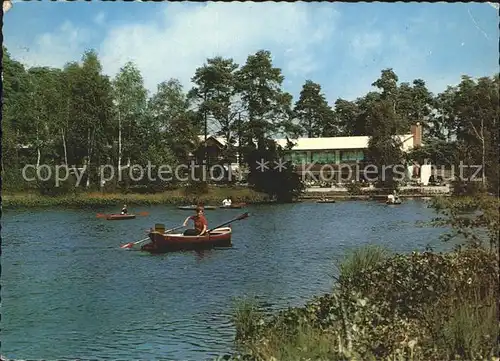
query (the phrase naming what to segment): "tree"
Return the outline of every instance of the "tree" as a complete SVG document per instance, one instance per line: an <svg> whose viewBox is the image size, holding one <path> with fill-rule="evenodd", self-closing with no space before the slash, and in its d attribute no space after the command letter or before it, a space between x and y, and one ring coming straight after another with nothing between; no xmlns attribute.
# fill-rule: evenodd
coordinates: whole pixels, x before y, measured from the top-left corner
<svg viewBox="0 0 500 361"><path fill-rule="evenodd" d="M457 123L456 131L458 140L467 144L471 149L469 154L470 162L474 164L481 164L482 185L486 188L488 172L492 177L490 179L498 186L498 118L500 115L499 94L498 96L499 88L498 76L494 79L485 77L478 79L477 83L469 77L464 76L455 93L453 105L454 113L454 118Z"/></svg>
<svg viewBox="0 0 500 361"><path fill-rule="evenodd" d="M434 103L434 99L432 93L429 92L424 81L420 79L413 80L413 87L408 83L402 83L397 90L397 96L396 111L401 120L401 130L405 132L410 131L410 126L419 122L422 126L424 133L429 133L430 127L428 123Z"/></svg>
<svg viewBox="0 0 500 361"><path fill-rule="evenodd" d="M322 136L336 136L339 132L338 125L336 124L334 114L325 97L321 92L321 86L308 79L301 90L299 100L295 103L294 114L303 130L303 134L310 138Z"/></svg>
<svg viewBox="0 0 500 361"><path fill-rule="evenodd" d="M372 134L370 138L367 153L367 157L370 162L377 167L378 177L378 182L381 186L394 189L397 185L394 175L394 168L402 164L403 158L401 141L397 138L395 130L397 125L398 120L394 110L393 103L387 99L383 99L373 104L368 116L368 126L372 129Z"/></svg>
<svg viewBox="0 0 500 361"><path fill-rule="evenodd" d="M2 130L4 134L2 138L2 171L5 172L8 167L15 168L19 167L19 147L25 142L26 134L22 129L27 129L28 121L26 114L29 109L29 93L30 89L29 78L25 68L21 63L11 58L10 54L4 46L2 46L3 53L2 66Z"/></svg>
<svg viewBox="0 0 500 361"><path fill-rule="evenodd" d="M349 101L340 98L336 100L334 110L336 119L339 124L339 131L342 136L358 136L366 134L365 125L359 120L361 120L359 107L357 103Z"/></svg>
<svg viewBox="0 0 500 361"><path fill-rule="evenodd" d="M162 143L169 147L178 162L182 163L188 161L190 152L194 151L198 143L198 136L201 126L201 121L199 114L189 109L189 102L186 95L183 91L182 86L177 79L172 79L158 85L157 92L153 95L148 104L149 111L153 122L162 134Z"/></svg>
<svg viewBox="0 0 500 361"><path fill-rule="evenodd" d="M144 86L144 82L141 73L133 63L128 62L120 70L113 82L113 95L115 106L115 113L117 118L118 138L118 169L120 172L123 152L123 148L128 158L128 165L130 165L130 158L137 154L142 142L140 135L141 121L143 123L147 106L147 91ZM122 129L125 129L125 139L123 139L122 133Z"/></svg>
<svg viewBox="0 0 500 361"><path fill-rule="evenodd" d="M192 80L197 85L189 92L189 97L197 100L199 104L198 109L206 121L209 119L213 120L218 128L217 134L223 136L228 147L227 152L227 156L231 156L233 152L231 148L235 141L234 132L238 130L238 122L242 109L236 93L236 82L235 73L239 65L235 63L233 59L225 59L221 57L216 57L207 60L206 64L196 70L195 75Z"/></svg>
<svg viewBox="0 0 500 361"><path fill-rule="evenodd" d="M291 117L291 105L292 97L289 93L283 92L281 88L284 78L280 69L273 66L270 52L262 50L254 54L249 56L245 64L236 72L237 86L237 91L242 101L245 108L247 121L243 128L247 144L257 141L257 148L265 148L266 139L287 126Z"/></svg>
<svg viewBox="0 0 500 361"><path fill-rule="evenodd" d="M71 68L71 95L72 113L73 119L78 119L79 123L73 123L73 127L72 131L77 145L79 143L83 147L82 152L76 148L76 156L84 155L85 163L87 167L87 172L86 187L90 186L91 165L93 165L93 159L98 163L100 157L105 153L110 140L109 133L109 127L112 122L112 111L113 107L112 98L112 88L110 80L107 76L102 75L102 68L96 52L92 50L85 52L82 58L82 64L77 68ZM81 135L86 138L82 139Z"/></svg>
<svg viewBox="0 0 500 361"><path fill-rule="evenodd" d="M270 198L279 202L291 202L299 196L303 191L305 187L294 167L290 162L284 162L284 156L283 149L276 145L276 142L272 140L266 140L264 146L258 149L254 149L246 154L245 159L249 167L248 181L256 191L262 192L268 194Z"/></svg>
<svg viewBox="0 0 500 361"><path fill-rule="evenodd" d="M356 100L356 104L358 109L357 122L356 127L359 132L360 133L356 135L361 135L370 136L373 134L373 130L371 129L370 118L373 112L374 107L381 99L381 95L377 92L369 92L363 97L361 97Z"/></svg>

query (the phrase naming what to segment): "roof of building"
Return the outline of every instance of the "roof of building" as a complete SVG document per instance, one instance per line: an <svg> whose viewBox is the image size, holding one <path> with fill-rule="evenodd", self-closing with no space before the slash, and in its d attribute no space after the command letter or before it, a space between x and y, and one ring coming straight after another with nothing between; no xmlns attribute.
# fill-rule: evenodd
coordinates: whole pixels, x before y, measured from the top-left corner
<svg viewBox="0 0 500 361"><path fill-rule="evenodd" d="M292 150L299 151L337 150L362 149L368 148L370 136L348 136L346 137L330 137L308 138L289 139L294 145ZM407 151L413 147L413 134L407 134L398 136L403 144L403 150ZM226 142L224 137L209 136L206 138L212 138L224 146ZM278 145L285 148L287 145L287 139L275 139ZM204 135L199 136L200 141L204 141Z"/></svg>
<svg viewBox="0 0 500 361"><path fill-rule="evenodd" d="M224 137L218 137L210 135L207 135L207 140L211 138L215 140L220 143L220 144L224 146L226 143L226 141ZM205 136L203 135L199 135L198 138L200 142L203 142L205 140Z"/></svg>

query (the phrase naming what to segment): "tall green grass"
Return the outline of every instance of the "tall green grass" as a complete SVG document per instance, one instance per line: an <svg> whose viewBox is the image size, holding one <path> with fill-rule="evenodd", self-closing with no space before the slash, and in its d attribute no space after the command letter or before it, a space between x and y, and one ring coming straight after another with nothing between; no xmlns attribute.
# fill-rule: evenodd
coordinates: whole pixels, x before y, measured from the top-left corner
<svg viewBox="0 0 500 361"><path fill-rule="evenodd" d="M347 282L358 277L361 273L369 271L371 269L387 259L392 253L386 248L379 245L366 245L366 246L354 249L348 252L345 259L341 262L337 263L337 268L339 272L338 283Z"/></svg>

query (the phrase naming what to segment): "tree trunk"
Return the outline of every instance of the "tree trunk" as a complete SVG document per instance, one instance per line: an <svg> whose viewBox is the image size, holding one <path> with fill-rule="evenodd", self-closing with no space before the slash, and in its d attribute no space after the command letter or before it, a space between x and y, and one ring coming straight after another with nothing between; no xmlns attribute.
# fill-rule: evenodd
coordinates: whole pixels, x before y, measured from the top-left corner
<svg viewBox="0 0 500 361"><path fill-rule="evenodd" d="M63 141L64 157L66 167L68 165L67 152L66 142L65 137L64 130L61 129L62 143Z"/></svg>
<svg viewBox="0 0 500 361"><path fill-rule="evenodd" d="M481 120L481 132L482 152L482 181L483 187L486 187L486 183L485 166L486 151L485 146L484 127L484 121L482 117Z"/></svg>
<svg viewBox="0 0 500 361"><path fill-rule="evenodd" d="M86 183L86 187L89 188L90 184L90 173L91 155L91 140L90 129L88 129L88 133L87 138L88 142L87 159L86 168L87 178Z"/></svg>
<svg viewBox="0 0 500 361"><path fill-rule="evenodd" d="M122 148L122 137L121 116L119 108L118 110L118 121L119 125L118 134L118 171L119 177L118 175L118 180L121 179L121 168Z"/></svg>
<svg viewBox="0 0 500 361"><path fill-rule="evenodd" d="M37 127L36 133L37 149L37 164L36 162L37 169L39 168L41 159L41 154L39 142L39 138L38 125Z"/></svg>

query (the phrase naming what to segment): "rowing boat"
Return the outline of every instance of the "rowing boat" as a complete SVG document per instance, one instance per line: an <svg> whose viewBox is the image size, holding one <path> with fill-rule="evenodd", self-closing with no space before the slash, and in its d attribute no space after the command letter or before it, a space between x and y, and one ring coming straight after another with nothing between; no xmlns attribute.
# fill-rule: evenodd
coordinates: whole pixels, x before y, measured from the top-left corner
<svg viewBox="0 0 500 361"><path fill-rule="evenodd" d="M199 207L195 205L190 205L188 206L181 206L177 207L178 209L183 210L191 210L193 211L197 209ZM200 206L205 210L214 210L218 207L212 206Z"/></svg>
<svg viewBox="0 0 500 361"><path fill-rule="evenodd" d="M336 203L336 202L335 200L331 200L325 199L327 200L319 200L315 203Z"/></svg>
<svg viewBox="0 0 500 361"><path fill-rule="evenodd" d="M134 219L137 217L133 214L108 214L110 215L106 215L106 220L121 220Z"/></svg>
<svg viewBox="0 0 500 361"><path fill-rule="evenodd" d="M166 234L153 229L149 234L151 242L141 247L141 250L153 253L161 253L173 251L208 249L218 247L231 247L231 239L232 231L230 227L213 229L208 235L200 236L185 236L181 233L173 234L170 233Z"/></svg>

